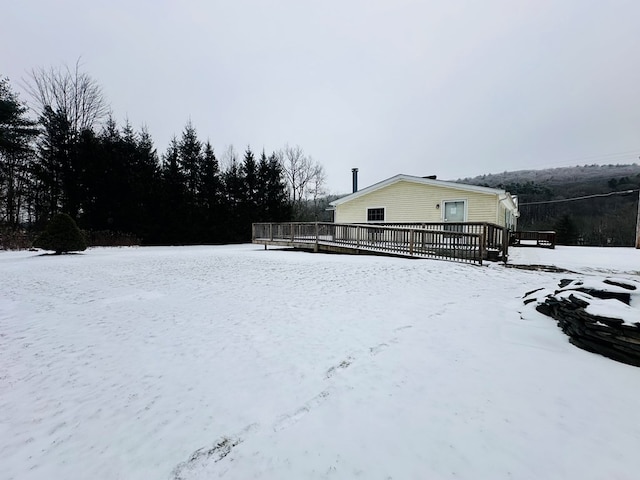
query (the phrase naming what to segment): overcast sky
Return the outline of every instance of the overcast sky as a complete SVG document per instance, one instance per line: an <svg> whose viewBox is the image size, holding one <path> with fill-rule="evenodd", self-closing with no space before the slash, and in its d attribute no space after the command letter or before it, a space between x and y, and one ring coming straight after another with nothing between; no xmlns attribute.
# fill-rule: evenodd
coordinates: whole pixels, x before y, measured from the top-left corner
<svg viewBox="0 0 640 480"><path fill-rule="evenodd" d="M209 139L220 156L230 144L240 153L249 145L255 151L279 149L286 144L297 145L325 167L329 192L350 192L352 167L359 167L361 188L399 173L451 179L510 170L598 163L634 163L640 154L640 2L636 0L314 0L174 0L16 0L3 3L0 33L0 75L8 76L15 91L32 68L74 64L81 56L83 68L101 84L118 124L127 118L137 128L146 123L160 154L165 151L172 134L179 135L190 118L202 140Z"/></svg>

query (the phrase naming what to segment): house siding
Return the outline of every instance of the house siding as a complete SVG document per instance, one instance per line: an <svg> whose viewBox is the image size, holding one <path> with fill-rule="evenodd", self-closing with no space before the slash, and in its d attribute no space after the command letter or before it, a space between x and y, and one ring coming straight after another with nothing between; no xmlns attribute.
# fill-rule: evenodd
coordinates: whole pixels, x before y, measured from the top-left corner
<svg viewBox="0 0 640 480"><path fill-rule="evenodd" d="M385 208L385 222L399 222L403 223L418 222L443 222L443 201L452 200L466 200L467 212L466 222L490 222L505 226L505 208L499 201L497 194L468 191L440 186L425 185L404 181L400 181L336 206L335 213L335 223L367 223L367 208ZM440 208L435 207L440 204Z"/></svg>

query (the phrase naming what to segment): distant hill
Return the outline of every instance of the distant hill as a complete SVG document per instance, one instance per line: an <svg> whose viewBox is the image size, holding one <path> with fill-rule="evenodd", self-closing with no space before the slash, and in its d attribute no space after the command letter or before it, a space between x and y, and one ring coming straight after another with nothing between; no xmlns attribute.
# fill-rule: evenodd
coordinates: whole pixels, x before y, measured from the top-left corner
<svg viewBox="0 0 640 480"><path fill-rule="evenodd" d="M640 176L640 165L635 163L627 165L589 165L570 167L564 167L536 170L524 170L491 174L483 175L472 178L468 177L456 181L477 185L485 185L493 187L509 184L531 182L550 185L560 185L566 182L602 185L603 179L605 184L611 179Z"/></svg>
<svg viewBox="0 0 640 480"><path fill-rule="evenodd" d="M634 163L630 165L589 165L538 170L525 170L484 175L456 180L462 183L505 189L518 197L521 215L518 225L518 230L557 230L560 243L608 246L632 246L635 242L635 229L638 206L638 192L557 203L535 204L540 202L615 192L622 192L640 189L640 165Z"/></svg>

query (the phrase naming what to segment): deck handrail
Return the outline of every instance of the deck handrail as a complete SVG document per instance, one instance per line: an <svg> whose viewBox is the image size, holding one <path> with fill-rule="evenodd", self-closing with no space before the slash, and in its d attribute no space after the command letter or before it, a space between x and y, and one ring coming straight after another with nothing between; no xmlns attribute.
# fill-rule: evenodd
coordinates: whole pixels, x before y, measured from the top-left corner
<svg viewBox="0 0 640 480"><path fill-rule="evenodd" d="M313 249L314 251L347 248L363 252L413 257L436 258L481 264L493 250L497 256L500 252L506 261L505 234L505 229L497 225L478 223L471 224L435 223L428 224L432 228L423 228L424 223L407 225L399 224L378 224L356 223L347 224L324 222L287 222L283 223L256 223L252 225L252 242L267 245L286 245L301 248ZM464 228L476 231L458 231ZM500 235L495 234L498 228Z"/></svg>
<svg viewBox="0 0 640 480"><path fill-rule="evenodd" d="M556 231L515 231L510 233L510 244L513 246L534 246L553 249L555 248L556 240ZM535 241L535 244L531 244L521 243L524 241Z"/></svg>

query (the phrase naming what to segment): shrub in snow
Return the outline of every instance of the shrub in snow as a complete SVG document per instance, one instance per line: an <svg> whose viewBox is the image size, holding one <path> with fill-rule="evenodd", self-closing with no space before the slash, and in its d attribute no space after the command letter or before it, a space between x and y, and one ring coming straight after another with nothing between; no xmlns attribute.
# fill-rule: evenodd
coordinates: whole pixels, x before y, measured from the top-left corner
<svg viewBox="0 0 640 480"><path fill-rule="evenodd" d="M69 215L61 213L54 216L47 226L44 232L38 236L34 242L34 247L55 251L57 255L68 252L75 251L83 251L88 247L84 237L74 221Z"/></svg>

